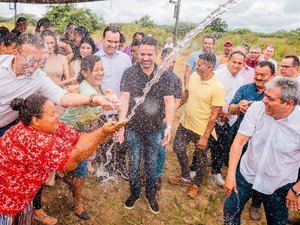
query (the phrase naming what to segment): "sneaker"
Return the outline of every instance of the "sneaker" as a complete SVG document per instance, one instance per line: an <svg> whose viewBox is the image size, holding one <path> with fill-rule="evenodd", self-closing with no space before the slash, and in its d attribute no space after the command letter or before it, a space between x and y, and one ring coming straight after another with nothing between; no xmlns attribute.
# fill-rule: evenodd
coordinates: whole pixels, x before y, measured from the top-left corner
<svg viewBox="0 0 300 225"><path fill-rule="evenodd" d="M191 178L193 179L196 175L196 171L190 171L190 173L189 173Z"/></svg>
<svg viewBox="0 0 300 225"><path fill-rule="evenodd" d="M128 180L129 180L129 174L127 170L128 169L122 168L118 168L117 170L117 174L121 176L123 179Z"/></svg>
<svg viewBox="0 0 300 225"><path fill-rule="evenodd" d="M182 177L180 176L182 175L173 175L175 176L170 176L168 179L170 183L175 184L181 185L188 186L191 184L191 179L186 179Z"/></svg>
<svg viewBox="0 0 300 225"><path fill-rule="evenodd" d="M157 201L156 198L151 199L153 200L147 199L145 196L145 200L147 201L149 208L150 209L152 213L157 214L159 213L159 206Z"/></svg>
<svg viewBox="0 0 300 225"><path fill-rule="evenodd" d="M259 208L257 208L253 206L251 206L250 211L250 217L252 220L259 221L261 218L261 209Z"/></svg>
<svg viewBox="0 0 300 225"><path fill-rule="evenodd" d="M139 197L136 197L132 195L125 201L124 206L126 209L132 209L139 200L140 199L140 195Z"/></svg>
<svg viewBox="0 0 300 225"><path fill-rule="evenodd" d="M193 199L195 199L197 197L198 193L198 191L199 187L193 183L192 183L188 189L187 196Z"/></svg>
<svg viewBox="0 0 300 225"><path fill-rule="evenodd" d="M225 182L222 177L220 173L216 174L212 174L212 177L216 184L223 187L225 183Z"/></svg>

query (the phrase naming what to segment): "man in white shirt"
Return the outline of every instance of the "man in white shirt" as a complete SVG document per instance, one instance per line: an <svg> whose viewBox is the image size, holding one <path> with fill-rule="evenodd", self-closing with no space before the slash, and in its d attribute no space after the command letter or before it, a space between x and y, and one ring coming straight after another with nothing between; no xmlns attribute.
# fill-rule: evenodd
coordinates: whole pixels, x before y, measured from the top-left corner
<svg viewBox="0 0 300 225"><path fill-rule="evenodd" d="M300 110L298 104L300 97L300 87L298 82L290 78L278 77L273 79L266 84L265 96L262 102L253 103L246 113L237 135L231 148L228 171L224 188L224 192L228 197L225 202L224 207L224 224L240 224L240 216L245 205L254 192L258 193L262 196L267 220L268 224L286 224L288 217L288 208L292 211L296 211L300 209L300 181L296 182L298 177L298 173L300 162ZM244 154L241 159L239 168L237 168L241 155L243 146L249 141L247 150Z"/></svg>
<svg viewBox="0 0 300 225"><path fill-rule="evenodd" d="M300 77L298 72L299 68L299 60L298 56L294 55L288 55L283 58L280 67L279 65L280 69L281 76L287 77L289 78L296 79L299 81L300 81Z"/></svg>
<svg viewBox="0 0 300 225"><path fill-rule="evenodd" d="M276 70L277 68L277 63L274 59L270 58L273 56L275 50L274 46L270 45L269 45L265 46L265 47L263 51L263 53L260 57L260 61L268 61L274 64Z"/></svg>
<svg viewBox="0 0 300 225"><path fill-rule="evenodd" d="M244 80L240 72L244 66L246 56L240 51L236 51L231 53L229 57L228 62L226 66L214 72L215 76L219 79L225 88L225 104L222 109L222 111L215 127L217 135L217 140L213 138L210 143L210 147L212 156L212 176L215 182L220 186L224 186L224 181L221 175L221 170L224 160L228 163L229 147L230 149L229 140L229 136L228 132L229 126L233 125L237 119L237 115L231 116L229 115L228 110L229 104L234 96L236 92L243 84Z"/></svg>

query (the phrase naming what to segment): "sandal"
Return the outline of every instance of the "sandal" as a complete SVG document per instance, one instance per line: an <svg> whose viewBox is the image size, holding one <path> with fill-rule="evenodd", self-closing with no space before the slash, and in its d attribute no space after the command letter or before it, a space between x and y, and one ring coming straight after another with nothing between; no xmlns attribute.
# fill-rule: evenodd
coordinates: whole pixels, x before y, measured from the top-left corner
<svg viewBox="0 0 300 225"><path fill-rule="evenodd" d="M35 220L36 220L44 224L49 225L55 225L57 223L57 219L48 215L45 212L45 214L41 216L37 216L35 213L34 216Z"/></svg>
<svg viewBox="0 0 300 225"><path fill-rule="evenodd" d="M87 212L85 211L82 212L79 214L78 215L75 211L75 215L79 218L83 220L89 220L90 218Z"/></svg>

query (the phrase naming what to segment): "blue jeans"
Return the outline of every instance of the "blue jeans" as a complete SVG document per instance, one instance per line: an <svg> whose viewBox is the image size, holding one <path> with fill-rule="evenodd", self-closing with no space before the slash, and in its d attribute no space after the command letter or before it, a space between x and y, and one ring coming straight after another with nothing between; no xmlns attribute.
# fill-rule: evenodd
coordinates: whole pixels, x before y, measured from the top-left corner
<svg viewBox="0 0 300 225"><path fill-rule="evenodd" d="M153 133L140 132L136 132L127 128L125 133L129 148L129 166L130 188L131 194L136 197L140 197L142 185L140 167L141 159L143 156L145 181L146 197L149 199L154 199L156 194L156 179L157 163L162 139L162 135L160 131Z"/></svg>
<svg viewBox="0 0 300 225"><path fill-rule="evenodd" d="M224 209L224 224L236 225L240 224L240 217L244 208L244 207L247 202L252 196L254 192L258 192L252 189L252 184L247 182L243 176L238 169L236 176L237 187L238 193L232 192L230 196L225 200ZM258 193L262 196L265 211L266 215L267 223L270 225L286 225L288 218L288 210L286 207L286 202L285 198L289 189L293 186L293 182L282 187L277 189L273 194L269 195Z"/></svg>
<svg viewBox="0 0 300 225"><path fill-rule="evenodd" d="M160 148L158 158L157 166L156 177L158 178L162 176L163 171L165 163L166 157L166 146L164 146L160 145ZM166 127L167 129L167 125L165 124L164 123L161 129L162 138L163 136L164 138L164 134Z"/></svg>

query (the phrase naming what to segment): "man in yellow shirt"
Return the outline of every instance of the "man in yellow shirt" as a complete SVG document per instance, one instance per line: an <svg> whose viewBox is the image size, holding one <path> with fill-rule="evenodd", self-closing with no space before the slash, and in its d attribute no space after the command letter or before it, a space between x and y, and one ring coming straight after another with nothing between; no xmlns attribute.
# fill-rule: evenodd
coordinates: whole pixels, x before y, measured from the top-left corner
<svg viewBox="0 0 300 225"><path fill-rule="evenodd" d="M208 142L212 134L216 139L216 135L214 128L219 114L224 104L225 92L224 86L222 84L214 75L213 71L216 63L216 56L212 53L205 53L200 55L197 64L197 71L191 75L190 79L182 98L181 104L186 103L184 112L174 140L173 148L177 156L181 169L181 174L172 176L169 177L169 182L175 184L187 185L190 186L187 193L190 198L195 198L204 175L208 162L207 156ZM192 181L189 172L190 171L187 153L187 145L192 141L195 146L195 153L194 153L196 168L196 174Z"/></svg>

